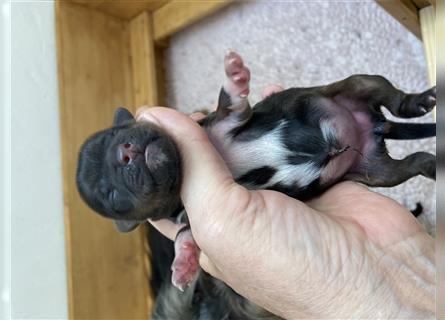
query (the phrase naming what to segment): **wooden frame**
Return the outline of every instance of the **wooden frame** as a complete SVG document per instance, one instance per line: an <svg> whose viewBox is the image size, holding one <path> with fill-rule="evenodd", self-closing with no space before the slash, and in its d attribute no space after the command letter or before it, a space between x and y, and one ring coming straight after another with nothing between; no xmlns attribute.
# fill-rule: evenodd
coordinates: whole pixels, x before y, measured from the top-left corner
<svg viewBox="0 0 445 320"><path fill-rule="evenodd" d="M110 124L113 110L116 106L125 105L134 111L137 106L162 104L163 91L162 51L168 43L168 37L198 20L229 4L229 0L214 1L196 0L192 2L159 0L141 1L67 0L56 1L57 37L62 148L66 242L68 279L69 315L70 319L146 319L152 308L152 301L148 283L150 274L149 261L144 229L127 235L117 233L112 223L93 214L83 203L78 195L74 180L78 151L81 144L89 134ZM412 32L420 37L418 8L428 4L428 0L376 0Z"/></svg>
<svg viewBox="0 0 445 320"><path fill-rule="evenodd" d="M190 3L175 1L72 1L56 1L57 37L61 129L64 184L64 200L68 282L69 315L71 319L146 319L151 310L152 301L148 283L150 271L144 230L124 235L117 233L112 223L91 213L79 197L74 181L78 151L82 142L93 132L110 125L114 107L124 105L135 111L136 106L162 104L163 89L162 84L162 50L169 36L199 19L227 5L230 1L197 1Z"/></svg>
<svg viewBox="0 0 445 320"><path fill-rule="evenodd" d="M422 38L422 34L420 25L419 10L426 7L431 5L436 6L436 0L376 0L376 2L397 20L411 32L415 35L420 39Z"/></svg>

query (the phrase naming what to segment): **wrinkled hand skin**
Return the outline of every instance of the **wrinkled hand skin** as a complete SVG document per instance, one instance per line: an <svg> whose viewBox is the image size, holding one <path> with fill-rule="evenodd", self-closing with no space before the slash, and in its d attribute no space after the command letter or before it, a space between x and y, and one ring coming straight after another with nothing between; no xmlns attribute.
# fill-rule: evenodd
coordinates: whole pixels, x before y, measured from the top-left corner
<svg viewBox="0 0 445 320"><path fill-rule="evenodd" d="M394 201L355 183L345 182L337 184L322 195L306 204L278 192L266 190L249 190L235 183L229 171L201 128L189 118L173 110L161 108L139 111L140 118L150 119L165 129L175 141L181 151L184 163L184 180L181 191L181 197L188 215L194 238L201 250L200 265L211 275L222 280L241 295L275 314L287 319L310 318L433 318L435 306L435 277L434 242L408 210Z"/></svg>
<svg viewBox="0 0 445 320"><path fill-rule="evenodd" d="M278 315L290 319L311 317L316 318L403 318L407 317L430 318L434 316L434 262L433 241L403 207L390 200L377 195L373 197L369 191L352 183L343 183L329 191L322 198L312 201L309 208L294 200L271 191L237 192L237 203L233 205L231 218L197 229L206 230L215 236L211 237L194 232L196 242L206 244L201 248L209 257L214 267L203 267L228 284L239 293ZM226 248L233 248L239 243L245 244L234 251ZM257 268L238 268L246 264ZM240 235L235 239L227 235ZM389 219L387 212L392 212Z"/></svg>

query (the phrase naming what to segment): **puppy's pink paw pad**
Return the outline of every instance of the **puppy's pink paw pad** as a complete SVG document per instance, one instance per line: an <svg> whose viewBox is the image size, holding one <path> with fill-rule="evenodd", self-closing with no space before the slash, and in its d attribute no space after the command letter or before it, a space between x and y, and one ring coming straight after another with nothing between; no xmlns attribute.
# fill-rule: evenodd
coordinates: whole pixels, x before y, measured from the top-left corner
<svg viewBox="0 0 445 320"><path fill-rule="evenodd" d="M199 254L200 250L192 238L190 230L180 232L175 242L175 258L172 265L172 284L183 292L197 277L199 272Z"/></svg>
<svg viewBox="0 0 445 320"><path fill-rule="evenodd" d="M249 92L250 70L245 66L241 57L235 52L231 51L225 57L225 71L228 78L225 87L226 90L229 95L238 96L247 96Z"/></svg>
<svg viewBox="0 0 445 320"><path fill-rule="evenodd" d="M227 76L230 77L238 73L243 69L244 65L242 58L236 52L232 51L230 51L225 57L225 71Z"/></svg>

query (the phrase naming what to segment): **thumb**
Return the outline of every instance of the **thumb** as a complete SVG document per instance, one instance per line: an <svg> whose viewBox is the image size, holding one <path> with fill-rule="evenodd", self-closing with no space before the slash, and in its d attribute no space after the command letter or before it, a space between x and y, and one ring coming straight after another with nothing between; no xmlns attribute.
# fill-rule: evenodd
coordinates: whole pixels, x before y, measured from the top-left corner
<svg viewBox="0 0 445 320"><path fill-rule="evenodd" d="M226 165L209 140L204 130L194 121L187 116L179 112L172 109L160 107L142 108L137 111L137 120L142 121L148 121L156 124L167 132L177 145L181 153L183 170L183 180L181 188L181 193L182 199L192 225L199 221L200 224L208 220L207 213L211 213L217 210L217 204L225 203L230 191L234 187L239 187L234 181L232 176Z"/></svg>

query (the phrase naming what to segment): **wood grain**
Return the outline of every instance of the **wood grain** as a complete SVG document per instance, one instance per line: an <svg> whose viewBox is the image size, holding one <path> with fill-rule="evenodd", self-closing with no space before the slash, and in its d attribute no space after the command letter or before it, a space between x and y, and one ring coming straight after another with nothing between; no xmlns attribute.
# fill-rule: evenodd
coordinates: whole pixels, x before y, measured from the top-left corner
<svg viewBox="0 0 445 320"><path fill-rule="evenodd" d="M429 1L427 0L412 0L413 4L418 8L416 9L420 9L429 5L430 5Z"/></svg>
<svg viewBox="0 0 445 320"><path fill-rule="evenodd" d="M83 5L103 12L116 17L124 19L131 19L139 14L144 11L153 11L159 8L169 2L169 0L148 0L143 1L131 0L68 0L70 1L82 4Z"/></svg>
<svg viewBox="0 0 445 320"><path fill-rule="evenodd" d="M158 105L162 106L166 106L168 107L166 104L166 88L165 83L166 85L165 74L165 60L164 55L165 47L155 46L156 68L156 77L158 96L158 102L157 100Z"/></svg>
<svg viewBox="0 0 445 320"><path fill-rule="evenodd" d="M377 3L411 32L415 35L420 39L421 38L421 34L418 10L417 8L411 0L376 0Z"/></svg>
<svg viewBox="0 0 445 320"><path fill-rule="evenodd" d="M414 4L415 4L418 9L421 9L428 6L432 4L435 4L435 1L433 0L412 0Z"/></svg>
<svg viewBox="0 0 445 320"><path fill-rule="evenodd" d="M133 84L134 102L137 107L142 105L155 106L158 102L158 94L156 72L155 53L153 36L152 17L148 12L142 12L141 14L134 18L129 22L131 49L131 60L133 79Z"/></svg>
<svg viewBox="0 0 445 320"><path fill-rule="evenodd" d="M213 13L232 2L233 1L228 0L204 1L193 1L191 2L174 0L161 7L153 12L153 17L154 37L156 41L162 40L174 33L188 26L202 18Z"/></svg>
<svg viewBox="0 0 445 320"><path fill-rule="evenodd" d="M114 109L122 105L133 105L132 85L127 25L123 21L83 6L65 2L56 2L56 17L59 83L61 136L64 184L64 199L68 278L69 314L71 319L146 319L149 313L148 298L148 285L145 246L146 241L142 231L128 234L121 234L116 231L111 221L98 216L85 206L78 194L75 183L75 174L78 150L83 142L91 133L109 126L111 122Z"/></svg>
<svg viewBox="0 0 445 320"><path fill-rule="evenodd" d="M436 85L436 25L435 21L436 17L435 9L431 5L420 10L420 21L421 27L422 37L427 63L428 69L429 81L430 85Z"/></svg>

